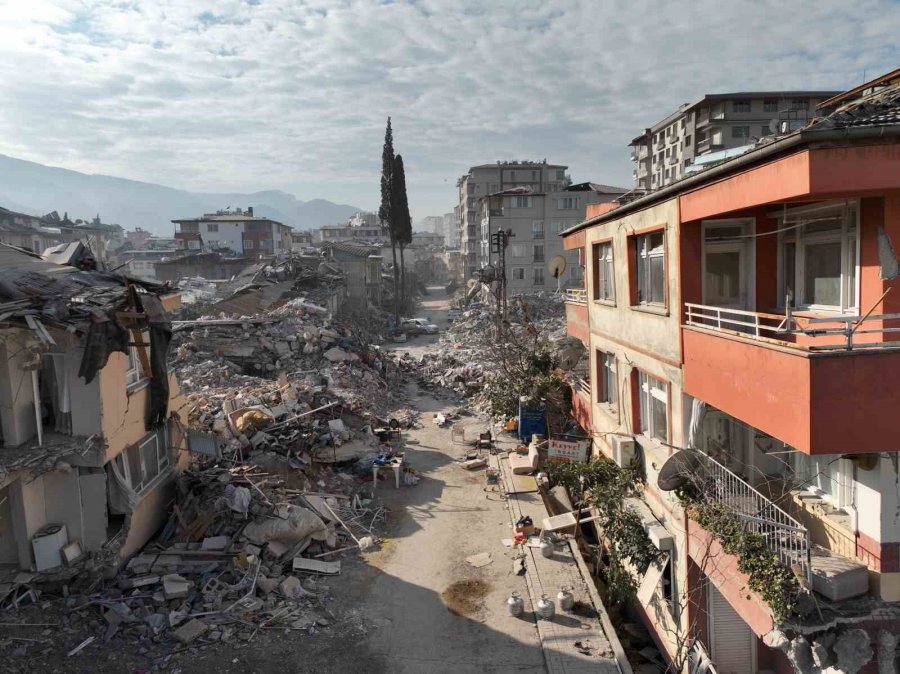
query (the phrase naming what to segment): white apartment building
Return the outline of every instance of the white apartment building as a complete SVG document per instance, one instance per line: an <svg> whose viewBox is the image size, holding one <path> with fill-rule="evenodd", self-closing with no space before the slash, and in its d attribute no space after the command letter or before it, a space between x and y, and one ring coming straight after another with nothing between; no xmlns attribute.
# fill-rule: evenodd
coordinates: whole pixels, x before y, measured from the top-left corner
<svg viewBox="0 0 900 674"><path fill-rule="evenodd" d="M585 220L588 205L610 202L627 193L629 189L591 183L563 186L556 182L555 189L540 191L531 186L514 188L488 195L478 200L480 217L479 255L483 266L496 263L497 257L491 244L491 235L502 230L509 230L513 233L505 255L507 286L509 294L526 293L541 290L556 290L557 287L582 286L583 264L577 251L565 251L559 233ZM566 268L557 280L553 278L549 264L559 254L566 259Z"/></svg>
<svg viewBox="0 0 900 674"><path fill-rule="evenodd" d="M492 194L515 188L531 189L536 195L564 190L572 182L566 171L568 166L549 164L545 159L541 161L506 161L474 166L457 181L459 200L454 210L459 236L459 247L463 255L465 278L469 278L486 263L486 258L481 245L481 216L478 200Z"/></svg>
<svg viewBox="0 0 900 674"><path fill-rule="evenodd" d="M630 142L634 184L636 188L646 190L658 189L674 182L709 163L720 161L742 152L741 148L749 148L768 136L792 131L804 125L811 119L818 104L838 93L833 91L773 91L769 92L741 92L706 95L691 103L684 104L671 114L645 131Z"/></svg>
<svg viewBox="0 0 900 674"><path fill-rule="evenodd" d="M191 250L219 250L226 248L239 255L267 256L289 251L292 249L291 227L265 217L254 217L253 208L249 207L246 211L239 210L222 210L195 218L171 220L176 226L175 238L181 242L183 248Z"/></svg>

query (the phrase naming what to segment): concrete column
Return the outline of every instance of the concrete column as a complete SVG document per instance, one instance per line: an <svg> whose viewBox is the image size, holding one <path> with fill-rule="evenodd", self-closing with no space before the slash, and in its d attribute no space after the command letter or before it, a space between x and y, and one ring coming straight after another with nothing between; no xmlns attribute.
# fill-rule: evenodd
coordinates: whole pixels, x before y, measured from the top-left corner
<svg viewBox="0 0 900 674"><path fill-rule="evenodd" d="M43 478L39 477L31 482L27 477L10 484L9 491L13 530L19 555L19 567L24 570L30 570L33 566L33 559L31 541L34 534L47 523L46 515Z"/></svg>
<svg viewBox="0 0 900 674"><path fill-rule="evenodd" d="M0 421L2 425L3 443L7 446L18 446L35 436L37 431L35 417L31 373L23 369L27 356L24 340L14 337L0 343Z"/></svg>

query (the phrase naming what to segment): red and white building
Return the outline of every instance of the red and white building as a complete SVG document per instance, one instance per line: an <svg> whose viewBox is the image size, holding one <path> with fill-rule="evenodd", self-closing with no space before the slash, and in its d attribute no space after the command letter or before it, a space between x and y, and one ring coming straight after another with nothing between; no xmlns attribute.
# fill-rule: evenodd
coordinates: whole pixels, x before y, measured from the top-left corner
<svg viewBox="0 0 900 674"><path fill-rule="evenodd" d="M269 256L288 252L292 249L291 227L265 217L254 216L253 208L249 207L246 211L238 210L224 210L194 218L180 219L172 221L177 227L174 237L181 242L182 248L199 252L200 250L211 251L231 250L235 254L245 256Z"/></svg>
<svg viewBox="0 0 900 674"><path fill-rule="evenodd" d="M634 604L665 657L675 661L686 644L696 653L706 652L718 672L794 671L781 643L799 652L816 646L838 668L838 651L865 632L871 648L866 669L895 656L887 634L900 632L900 426L894 417L900 405L900 245L900 70L820 105L825 116L801 130L768 140L750 151L627 204L593 206L584 222L563 232L566 250L578 250L585 265L585 285L567 295L568 332L583 341L591 360L573 394L576 418L593 437L593 451L624 464L634 457L646 478L640 510L651 538L665 554L665 568L651 568ZM778 625L769 606L748 588L748 579L710 533L689 517L675 493L659 488L658 472L677 453L692 453L715 485L705 496L728 504L750 530L763 534L769 550L810 585L817 609Z"/></svg>

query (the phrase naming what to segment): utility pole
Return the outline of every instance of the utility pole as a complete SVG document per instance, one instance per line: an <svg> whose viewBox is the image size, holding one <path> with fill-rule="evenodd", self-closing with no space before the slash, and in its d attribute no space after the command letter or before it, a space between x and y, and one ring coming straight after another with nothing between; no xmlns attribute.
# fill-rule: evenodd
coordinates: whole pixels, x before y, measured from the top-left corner
<svg viewBox="0 0 900 674"><path fill-rule="evenodd" d="M510 228L491 234L491 242L493 251L497 253L498 259L495 276L496 280L495 293L497 304L497 334L500 339L504 339L504 326L508 319L507 290L507 284L505 264L505 251L509 244L509 239L515 236Z"/></svg>

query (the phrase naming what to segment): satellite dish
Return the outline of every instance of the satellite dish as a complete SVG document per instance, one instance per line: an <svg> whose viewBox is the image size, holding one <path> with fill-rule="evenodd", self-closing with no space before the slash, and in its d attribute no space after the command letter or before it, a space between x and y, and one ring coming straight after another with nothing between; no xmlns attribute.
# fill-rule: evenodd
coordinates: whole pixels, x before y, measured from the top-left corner
<svg viewBox="0 0 900 674"><path fill-rule="evenodd" d="M780 134L780 121L778 117L774 117L776 118L771 119L768 125L768 129L774 134Z"/></svg>
<svg viewBox="0 0 900 674"><path fill-rule="evenodd" d="M578 338L572 337L567 337L559 343L557 350L558 367L565 371L571 371L580 363L586 351L584 344Z"/></svg>
<svg viewBox="0 0 900 674"><path fill-rule="evenodd" d="M657 480L659 488L664 491L673 491L689 483L691 476L698 474L700 466L700 461L697 455L688 451L678 451L666 460L660 470Z"/></svg>
<svg viewBox="0 0 900 674"><path fill-rule="evenodd" d="M555 255L548 263L548 271L553 278L559 279L562 274L565 270L567 265L566 258L561 255Z"/></svg>

